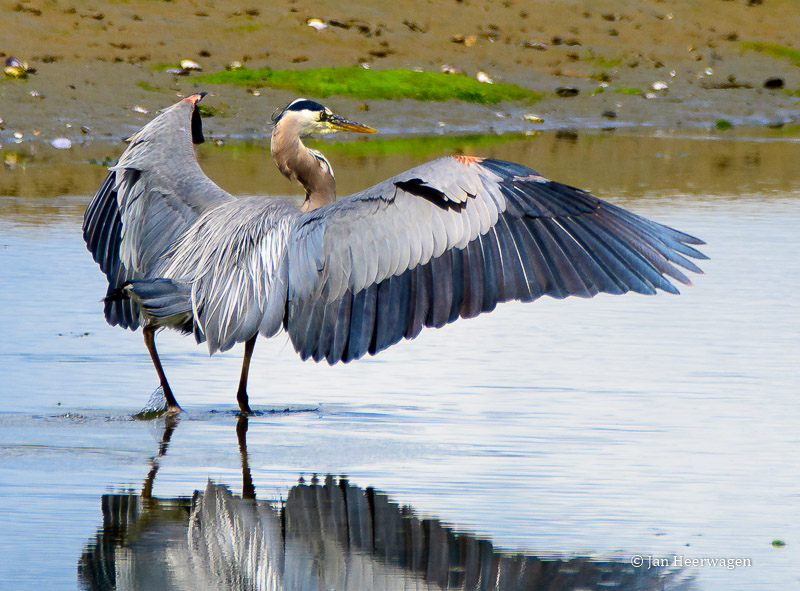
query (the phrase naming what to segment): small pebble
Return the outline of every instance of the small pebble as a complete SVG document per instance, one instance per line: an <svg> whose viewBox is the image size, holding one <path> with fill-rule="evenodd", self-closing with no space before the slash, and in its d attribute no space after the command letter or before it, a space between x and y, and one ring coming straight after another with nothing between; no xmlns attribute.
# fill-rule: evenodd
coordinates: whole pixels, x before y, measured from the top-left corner
<svg viewBox="0 0 800 591"><path fill-rule="evenodd" d="M22 132L21 132L18 131L13 133L13 137L18 140L19 140L23 139L24 135Z"/></svg>
<svg viewBox="0 0 800 591"><path fill-rule="evenodd" d="M149 110L141 106L137 105L131 108L132 111L143 114L148 114Z"/></svg>
<svg viewBox="0 0 800 591"><path fill-rule="evenodd" d="M543 118L533 113L524 113L523 118L527 121L535 123L541 123L545 120Z"/></svg>
<svg viewBox="0 0 800 591"><path fill-rule="evenodd" d="M15 66L6 66L4 69L4 74L8 77L13 78L22 79L27 77L27 72L22 68Z"/></svg>
<svg viewBox="0 0 800 591"><path fill-rule="evenodd" d="M312 18L307 21L307 25L313 28L318 31L321 31L327 28L327 24L321 20L316 18Z"/></svg>
<svg viewBox="0 0 800 591"><path fill-rule="evenodd" d="M55 149L70 149L72 146L72 142L68 138L62 137L52 139L51 144Z"/></svg>
<svg viewBox="0 0 800 591"><path fill-rule="evenodd" d="M579 89L573 87L565 86L561 86L556 89L557 96L566 98L567 97L573 97L579 95Z"/></svg>
<svg viewBox="0 0 800 591"><path fill-rule="evenodd" d="M705 69L705 75L708 76L712 76L714 73L712 68L709 67Z"/></svg>
<svg viewBox="0 0 800 591"><path fill-rule="evenodd" d="M480 71L476 74L476 78L479 82L489 84L493 84L493 80L492 79L489 75L482 71Z"/></svg>
<svg viewBox="0 0 800 591"><path fill-rule="evenodd" d="M196 61L185 59L180 62L180 66L182 70L187 71L201 71L202 67Z"/></svg>
<svg viewBox="0 0 800 591"><path fill-rule="evenodd" d="M261 94L260 90L256 89L249 89L248 87L247 92L250 94L257 97L258 96L262 95Z"/></svg>
<svg viewBox="0 0 800 591"><path fill-rule="evenodd" d="M767 89L780 89L784 87L784 82L783 78L779 77L770 77L763 82L763 87Z"/></svg>
<svg viewBox="0 0 800 591"><path fill-rule="evenodd" d="M657 81L652 83L651 88L652 90L657 91L661 91L666 90L668 89L668 85L666 82L662 81Z"/></svg>
<svg viewBox="0 0 800 591"><path fill-rule="evenodd" d="M164 70L167 73L177 75L184 75L188 74L188 71L178 68L173 68L171 67Z"/></svg>
<svg viewBox="0 0 800 591"><path fill-rule="evenodd" d="M226 70L231 71L240 70L243 66L242 62L237 61L233 61L226 66Z"/></svg>
<svg viewBox="0 0 800 591"><path fill-rule="evenodd" d="M466 36L462 35L455 35L451 37L451 42L459 44L462 44L466 47L471 47L475 45L477 41L477 37L474 35L470 35Z"/></svg>
<svg viewBox="0 0 800 591"><path fill-rule="evenodd" d="M549 48L546 43L534 41L526 41L522 47L533 49L540 51L545 51Z"/></svg>

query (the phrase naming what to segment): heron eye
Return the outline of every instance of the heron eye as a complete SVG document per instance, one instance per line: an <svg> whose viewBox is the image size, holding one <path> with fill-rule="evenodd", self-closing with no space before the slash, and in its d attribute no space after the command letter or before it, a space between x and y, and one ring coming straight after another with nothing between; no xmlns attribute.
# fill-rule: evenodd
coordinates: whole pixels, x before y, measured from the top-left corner
<svg viewBox="0 0 800 591"><path fill-rule="evenodd" d="M328 115L327 113L323 111L320 115L319 117L319 121L322 122L324 122L328 120Z"/></svg>

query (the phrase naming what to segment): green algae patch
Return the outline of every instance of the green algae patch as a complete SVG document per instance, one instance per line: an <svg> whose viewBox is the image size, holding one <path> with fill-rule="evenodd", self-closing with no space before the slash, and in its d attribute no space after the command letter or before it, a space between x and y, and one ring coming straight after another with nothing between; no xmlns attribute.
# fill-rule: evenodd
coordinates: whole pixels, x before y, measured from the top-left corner
<svg viewBox="0 0 800 591"><path fill-rule="evenodd" d="M618 87L613 90L613 92L618 93L630 95L640 95L644 92L641 88L635 87Z"/></svg>
<svg viewBox="0 0 800 591"><path fill-rule="evenodd" d="M162 92L165 90L147 82L143 80L136 81L136 86L146 91L151 92Z"/></svg>
<svg viewBox="0 0 800 591"><path fill-rule="evenodd" d="M726 119L721 118L716 121L715 126L716 129L722 131L728 130L734 127L733 123Z"/></svg>
<svg viewBox="0 0 800 591"><path fill-rule="evenodd" d="M521 101L532 103L542 98L541 94L514 84L499 83L493 84L481 83L467 76L400 69L370 70L355 66L351 67L319 68L300 70L242 69L221 72L195 77L194 82L214 84L234 84L252 87L261 87L265 86L293 91L300 95L324 98L334 95L343 95L361 99L386 99L390 100L407 99L438 102L452 100L457 100L475 103L494 104L504 101Z"/></svg>
<svg viewBox="0 0 800 591"><path fill-rule="evenodd" d="M743 42L741 45L743 49L756 51L765 55L776 58L788 59L793 62L795 66L800 66L800 50L774 43L754 42Z"/></svg>

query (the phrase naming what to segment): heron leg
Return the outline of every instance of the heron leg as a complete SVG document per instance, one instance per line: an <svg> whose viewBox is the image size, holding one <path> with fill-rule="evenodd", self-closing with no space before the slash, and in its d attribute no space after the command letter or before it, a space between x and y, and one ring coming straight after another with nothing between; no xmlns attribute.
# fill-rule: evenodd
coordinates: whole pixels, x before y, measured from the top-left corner
<svg viewBox="0 0 800 591"><path fill-rule="evenodd" d="M162 389L167 402L168 412L173 413L181 412L181 408L174 396L169 385L161 363L156 349L154 335L157 327L149 326L143 328L143 334L145 343L156 371L159 378Z"/></svg>
<svg viewBox="0 0 800 591"><path fill-rule="evenodd" d="M250 408L248 395L246 390L249 370L251 357L253 352L256 340L258 335L256 334L250 339L246 341L243 361L239 386L237 393L237 399L241 412L249 414L252 412Z"/></svg>

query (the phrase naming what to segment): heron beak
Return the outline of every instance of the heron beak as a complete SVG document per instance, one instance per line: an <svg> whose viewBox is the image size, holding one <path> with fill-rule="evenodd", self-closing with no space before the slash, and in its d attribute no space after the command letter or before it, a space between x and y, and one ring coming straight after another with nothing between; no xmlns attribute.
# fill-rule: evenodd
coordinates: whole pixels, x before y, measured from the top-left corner
<svg viewBox="0 0 800 591"><path fill-rule="evenodd" d="M361 133L376 133L377 130L369 126L352 121L335 114L333 114L328 116L327 122L333 130L342 131L349 131Z"/></svg>

